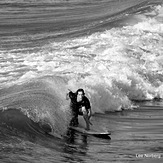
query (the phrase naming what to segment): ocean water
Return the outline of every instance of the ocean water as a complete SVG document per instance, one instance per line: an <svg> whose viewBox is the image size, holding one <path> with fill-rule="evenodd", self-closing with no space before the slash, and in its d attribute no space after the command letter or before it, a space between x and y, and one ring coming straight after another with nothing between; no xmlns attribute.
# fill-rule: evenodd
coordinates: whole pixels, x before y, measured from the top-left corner
<svg viewBox="0 0 163 163"><path fill-rule="evenodd" d="M161 162L163 155L163 149L160 144L163 142L162 132L163 102L162 103L163 93L163 55L163 0L143 0L59 0L0 0L0 100L0 152L1 150L0 162L37 162L107 162ZM107 130L111 131L111 139L101 139L76 133L68 133L67 129L71 116L69 108L69 101L67 101L65 96L69 89L75 91L79 88L84 88L85 92L91 103L93 115L92 119L93 127L102 130ZM51 135L45 134L51 131Z"/></svg>

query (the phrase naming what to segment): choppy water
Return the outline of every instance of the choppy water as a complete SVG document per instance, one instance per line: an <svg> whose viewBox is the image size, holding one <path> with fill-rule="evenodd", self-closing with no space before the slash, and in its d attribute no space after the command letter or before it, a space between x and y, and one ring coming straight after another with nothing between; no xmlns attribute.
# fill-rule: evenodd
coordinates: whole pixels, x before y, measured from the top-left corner
<svg viewBox="0 0 163 163"><path fill-rule="evenodd" d="M162 1L124 0L116 0L112 1L108 0L95 1L73 0L48 0L44 1L30 0L26 1L22 0L1 0L0 5L0 93L0 124L1 162L34 162L125 162L129 161L142 162L153 162L153 158L136 158L141 154L148 154L150 153L159 154L163 153L160 144L162 141L162 102L145 104L135 110L131 110L141 103L134 104L132 100L140 101L158 99L163 97L162 72L163 67L162 62L163 46L163 12ZM111 140L105 140L93 137L86 137L76 133L65 137L69 120L70 120L69 103L64 97L69 88L74 91L80 87L84 88L91 102L93 113L95 114L92 119L94 126L112 131ZM44 133L51 130L53 137L49 136ZM162 159L155 159L154 162L158 162Z"/></svg>
<svg viewBox="0 0 163 163"><path fill-rule="evenodd" d="M156 162L157 163L162 162L163 154L163 150L162 145L163 140L162 129L163 125L162 121L163 113L163 109L162 102L157 103L146 103L140 105L142 106L138 109L133 111L111 112L104 114L97 114L92 118L92 122L97 128L102 127L112 132L111 140L107 139L102 139L90 136L85 136L78 133L69 133L65 138L59 139L45 135L38 131L38 125L35 130L31 130L27 125L23 124L25 121L28 125L30 122L22 118L17 124L17 129L15 129L1 125L1 137L0 141L1 147L1 162L13 162L13 158L17 162L42 162L40 163L49 162L86 162L84 163L100 162L152 162L150 163ZM20 121L22 123L20 126Z"/></svg>

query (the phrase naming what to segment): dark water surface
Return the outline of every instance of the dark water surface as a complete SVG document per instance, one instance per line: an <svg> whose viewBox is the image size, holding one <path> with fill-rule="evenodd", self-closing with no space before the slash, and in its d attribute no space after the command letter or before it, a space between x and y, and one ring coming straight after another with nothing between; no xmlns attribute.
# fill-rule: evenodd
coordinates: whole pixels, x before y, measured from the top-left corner
<svg viewBox="0 0 163 163"><path fill-rule="evenodd" d="M110 113L103 115L97 115L93 117L93 121L96 126L102 126L111 131L112 132L111 136L111 140L101 139L89 136L86 140L84 137L80 137L76 136L74 140L76 141L70 145L75 145L80 152L81 149L81 155L83 155L81 161L86 162L161 162L163 157L163 150L162 146L163 138L163 108L162 103L152 103L154 104L149 103L149 105L144 103L138 109L130 111L126 111ZM79 154L75 152L72 158L77 161ZM80 142L80 146L76 146L78 141ZM85 148L85 153L83 153L83 148Z"/></svg>
<svg viewBox="0 0 163 163"><path fill-rule="evenodd" d="M156 162L161 162L163 157L163 149L162 145L163 139L163 107L162 102L153 103L149 102L147 103L142 103L138 109L133 110L129 110L118 112L109 112L105 114L97 114L92 117L93 128L94 127L98 129L103 129L111 131L111 139L103 139L91 136L82 135L82 134L70 131L64 139L59 139L47 135L37 136L28 135L19 131L15 129L15 131L8 128L1 130L1 134L0 141L1 146L0 148L1 154L0 158L1 162L32 162L36 163L41 162L41 163L56 162L81 162L85 163L100 162L106 163L107 162L149 162L151 163Z"/></svg>

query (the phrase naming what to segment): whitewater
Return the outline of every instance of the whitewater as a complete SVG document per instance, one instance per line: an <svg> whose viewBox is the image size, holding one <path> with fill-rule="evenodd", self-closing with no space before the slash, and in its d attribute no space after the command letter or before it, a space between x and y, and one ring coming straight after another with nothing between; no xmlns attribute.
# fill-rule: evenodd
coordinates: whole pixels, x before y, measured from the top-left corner
<svg viewBox="0 0 163 163"><path fill-rule="evenodd" d="M161 100L163 97L163 32L163 12L162 1L148 1L116 0L112 1L108 0L95 1L73 0L66 1L56 0L50 0L44 1L30 0L26 1L22 0L5 1L1 0L0 5L0 83L0 114L1 142L2 162L11 162L13 156L19 162L41 162L40 158L43 152L45 156L42 162L91 162L91 158L98 162L95 155L100 151L93 153L93 147L99 149L98 139L88 137L90 144L85 143L85 139L81 135L77 135L77 143L71 142L65 138L71 115L69 107L69 101L65 99L69 89L75 92L79 88L83 88L91 103L93 115L92 121L100 128L100 124L104 126L103 128L116 132L115 139L119 141L112 146L109 144L112 150L110 157L115 159L116 155L114 147L118 148L121 138L124 140L131 139L130 135L125 135L127 131L135 132L134 129L142 134L141 129L136 126L129 127L132 119L135 125L138 123L136 118L142 118L146 128L151 123L151 127L147 133L153 131L153 127L157 124L161 126L162 122L155 119L151 122L145 113L155 117L151 108L147 110L143 108L154 106L161 116L162 112L161 103L148 103L147 101ZM108 143L100 139L100 144L105 145L106 149L101 149L101 162L108 162L109 155L102 161L102 157L108 148ZM88 156L83 154L90 147L91 152ZM139 110L139 104L142 105L141 101L146 101L145 105ZM120 158L119 154L118 161L126 162L125 157ZM77 158L73 160L72 151L76 153ZM118 128L118 123L123 123L122 128ZM44 134L50 131L53 137ZM129 158L136 158L133 152ZM158 132L157 138L163 140ZM21 158L17 155L19 152L23 155ZM125 120L120 116L126 116ZM33 152L31 157L30 148ZM64 151L61 146L65 146ZM9 154L9 159L5 156ZM117 161L113 159L109 161Z"/></svg>

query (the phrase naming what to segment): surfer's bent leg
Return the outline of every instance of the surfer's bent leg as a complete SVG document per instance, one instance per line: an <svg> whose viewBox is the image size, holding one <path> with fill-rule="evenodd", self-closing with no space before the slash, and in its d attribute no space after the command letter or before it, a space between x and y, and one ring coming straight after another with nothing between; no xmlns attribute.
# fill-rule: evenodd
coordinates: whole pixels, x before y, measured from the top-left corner
<svg viewBox="0 0 163 163"><path fill-rule="evenodd" d="M74 111L72 111L72 118L70 122L70 126L74 126L77 127L79 123L78 122L78 114Z"/></svg>
<svg viewBox="0 0 163 163"><path fill-rule="evenodd" d="M72 117L71 121L70 122L70 126L74 126L77 127L79 123L78 122L78 117Z"/></svg>

